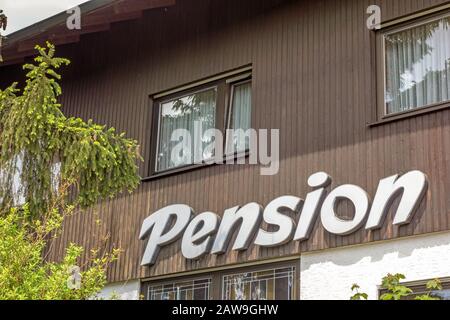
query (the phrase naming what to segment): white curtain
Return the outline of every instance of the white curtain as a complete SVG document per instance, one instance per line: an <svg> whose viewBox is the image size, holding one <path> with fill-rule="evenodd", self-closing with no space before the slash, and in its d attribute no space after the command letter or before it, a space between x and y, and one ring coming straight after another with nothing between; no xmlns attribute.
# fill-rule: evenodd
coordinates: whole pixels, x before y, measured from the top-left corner
<svg viewBox="0 0 450 320"><path fill-rule="evenodd" d="M450 31L449 27L450 17L446 17L415 27L385 36L386 58L386 97L387 113L391 114L450 100Z"/></svg>
<svg viewBox="0 0 450 320"><path fill-rule="evenodd" d="M215 127L216 108L217 90L214 88L167 102L161 105L161 112L159 132L159 141L157 165L157 170L162 171L190 164L198 163L212 156L209 154L195 152L195 140L194 130L196 123L201 130L201 137L202 141L199 147L202 150L211 143L212 138L205 135L206 131ZM186 134L178 141L171 141L172 135L177 129L186 129ZM181 145L183 151L173 153L174 148Z"/></svg>
<svg viewBox="0 0 450 320"><path fill-rule="evenodd" d="M12 166L10 174L11 176L8 175L3 168L0 168L0 203L2 203L3 199L2 197L4 192L10 190L13 197L12 201L14 206L23 206L26 202L24 186L22 182L22 177L24 165L27 165L24 162L25 153L21 152L12 158ZM58 161L53 164L51 168L51 176L52 192L58 193L59 189L60 182L61 176L61 162Z"/></svg>
<svg viewBox="0 0 450 320"><path fill-rule="evenodd" d="M238 152L242 152L248 150L249 146L249 142L245 133L249 129L251 128L251 82L244 83L234 86L233 93L232 109L231 120L231 129L238 130L233 137L234 151Z"/></svg>
<svg viewBox="0 0 450 320"><path fill-rule="evenodd" d="M11 162L6 166L11 172L8 172L2 168L0 168L0 203L4 202L3 201L3 197L5 192L11 192L12 196L12 204L15 206L21 206L25 204L25 200L24 191L22 186L21 177L23 165L23 160L24 154L20 153L12 158ZM9 166L10 165L13 167L9 168Z"/></svg>

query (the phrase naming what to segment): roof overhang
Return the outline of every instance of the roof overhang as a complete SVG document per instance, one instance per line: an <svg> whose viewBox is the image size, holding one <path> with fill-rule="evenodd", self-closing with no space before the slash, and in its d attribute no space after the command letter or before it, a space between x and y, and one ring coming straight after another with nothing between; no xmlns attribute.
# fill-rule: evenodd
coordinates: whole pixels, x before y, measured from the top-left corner
<svg viewBox="0 0 450 320"><path fill-rule="evenodd" d="M152 9L169 7L175 5L176 0L91 0L81 5L81 30L69 30L67 26L67 20L69 16L65 11L56 15L13 33L4 38L2 49L3 62L0 66L22 63L25 57L35 56L36 52L34 48L36 44L42 45L46 41L50 41L55 45L59 45L78 42L81 36L85 34L108 31L113 23L122 21L133 20L141 18L144 11Z"/></svg>

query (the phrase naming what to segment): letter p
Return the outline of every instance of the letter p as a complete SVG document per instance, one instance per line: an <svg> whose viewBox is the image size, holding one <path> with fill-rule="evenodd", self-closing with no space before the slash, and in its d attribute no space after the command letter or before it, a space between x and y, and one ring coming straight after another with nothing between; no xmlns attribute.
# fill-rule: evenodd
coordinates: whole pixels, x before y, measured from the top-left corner
<svg viewBox="0 0 450 320"><path fill-rule="evenodd" d="M144 241L148 237L148 241L141 264L142 266L153 265L156 261L160 248L163 246L176 241L187 226L191 218L193 210L189 206L183 205L173 205L164 208L156 212L149 217L145 219L142 225L139 238Z"/></svg>

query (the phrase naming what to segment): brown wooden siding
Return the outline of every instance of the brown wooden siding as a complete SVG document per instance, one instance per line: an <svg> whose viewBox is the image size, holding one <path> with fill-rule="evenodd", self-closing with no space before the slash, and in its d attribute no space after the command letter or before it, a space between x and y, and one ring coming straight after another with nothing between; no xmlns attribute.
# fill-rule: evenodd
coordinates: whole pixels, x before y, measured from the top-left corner
<svg viewBox="0 0 450 320"><path fill-rule="evenodd" d="M302 251L317 250L450 229L449 212L450 176L450 109L370 128L367 124L376 120L375 35L366 28L366 8L373 3L381 4L384 21L447 2L440 0L323 0L306 1L256 0L178 0L176 6L167 9L147 12L143 19L115 24L110 32L83 36L80 43L62 47L59 53L70 57L73 63L65 73L62 102L67 113L110 125L138 140L147 159L140 167L141 176L146 176L149 155L152 108L151 94L250 64L253 68L253 127L258 128L281 128L281 160L280 173L274 177L261 176L256 166L214 166L143 183L134 194L121 196L116 200L99 204L95 210L102 221L100 227L95 224L96 217L89 214L79 214L69 219L61 241L55 244L53 258L60 257L67 243L75 242L90 248L104 235L111 234L105 248L121 247L124 251L120 259L109 271L109 281L118 281L298 254ZM305 181L314 172L325 171L333 177L333 186L348 183L360 185L373 197L379 180L390 175L420 169L428 175L431 184L426 199L410 226L393 227L389 218L382 229L372 232L361 231L346 237L335 236L326 232L318 223L310 240L301 244L293 242L278 248L253 247L245 253L230 253L217 257L209 256L197 262L184 260L178 242L162 250L157 264L151 268L141 268L139 264L145 243L137 239L142 220L158 209L170 204L185 203L194 208L196 212L211 211L222 214L224 209L254 201L264 206L277 196L288 194L304 197L309 190Z"/></svg>

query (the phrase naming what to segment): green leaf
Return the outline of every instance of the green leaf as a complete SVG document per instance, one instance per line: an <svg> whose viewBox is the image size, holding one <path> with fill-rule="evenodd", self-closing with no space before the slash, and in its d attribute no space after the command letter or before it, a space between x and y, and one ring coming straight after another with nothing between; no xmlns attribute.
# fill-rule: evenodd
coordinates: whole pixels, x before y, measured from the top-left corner
<svg viewBox="0 0 450 320"><path fill-rule="evenodd" d="M442 290L443 288L440 280L439 279L436 279L429 281L426 286L428 290Z"/></svg>

